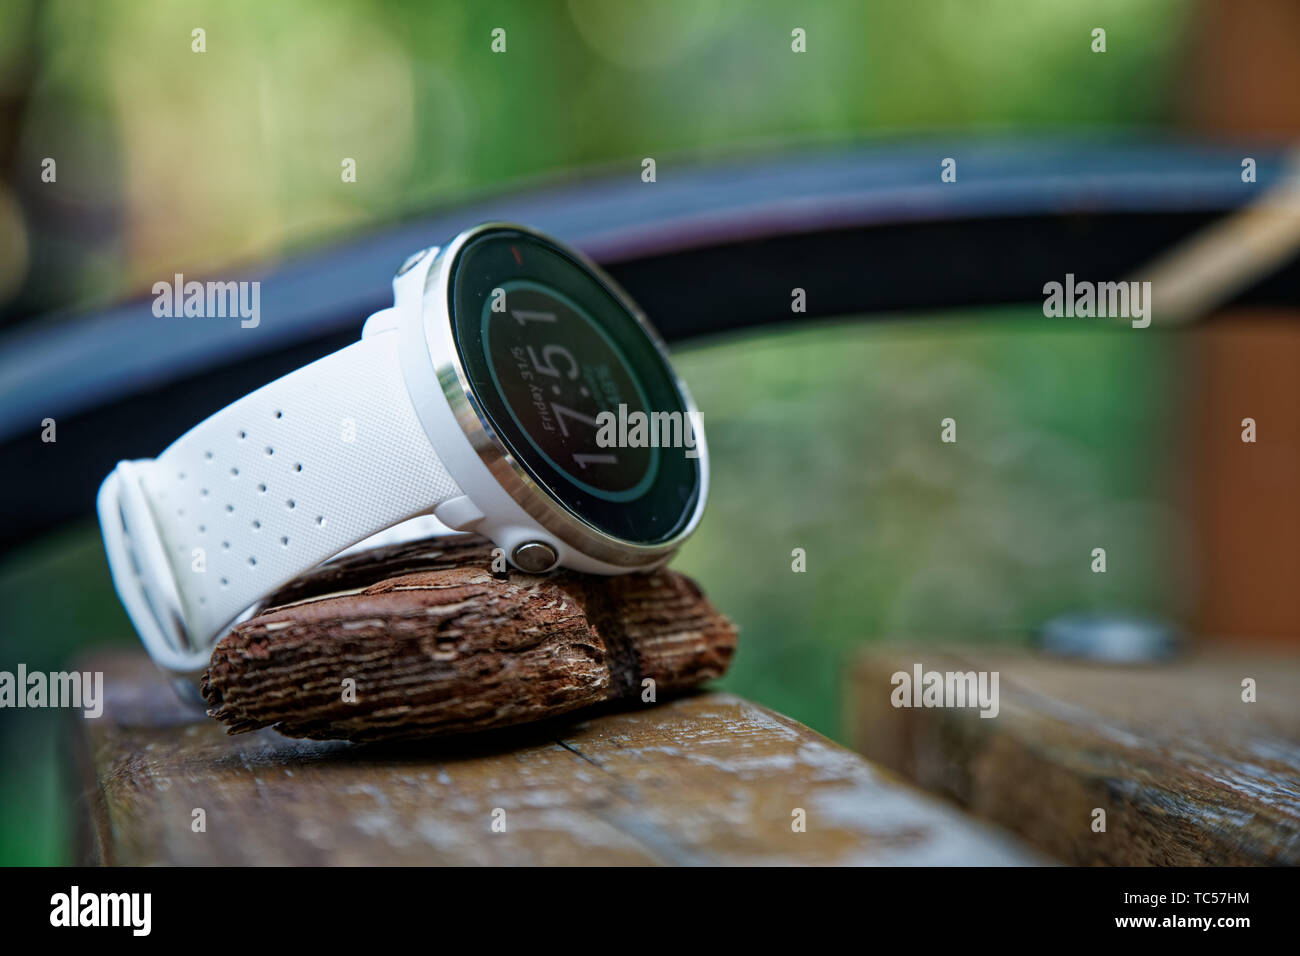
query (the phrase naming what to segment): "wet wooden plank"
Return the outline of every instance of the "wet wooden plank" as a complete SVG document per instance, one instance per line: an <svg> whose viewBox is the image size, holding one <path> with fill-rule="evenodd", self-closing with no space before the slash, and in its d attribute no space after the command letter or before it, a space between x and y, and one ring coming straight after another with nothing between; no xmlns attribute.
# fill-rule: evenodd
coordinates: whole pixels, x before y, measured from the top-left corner
<svg viewBox="0 0 1300 956"><path fill-rule="evenodd" d="M287 739L268 729L228 737L214 720L184 709L142 656L100 658L82 666L105 671L105 716L79 722L78 770L87 834L83 855L89 861L139 865L162 864L1020 864L1040 861L1013 840L910 788L851 752L782 716L729 694L708 693L451 740L372 744ZM806 832L793 832L794 810L806 812ZM204 810L206 832L192 832L195 809Z"/></svg>
<svg viewBox="0 0 1300 956"><path fill-rule="evenodd" d="M1300 659L1275 653L1205 651L1165 664L1135 667L1072 662L1015 650L893 649L866 652L856 663L847 688L853 746L869 758L1015 832L1047 853L1072 864L1300 864ZM999 713L983 719L974 708L894 708L892 674L911 671L918 662L926 671L999 673ZM1242 700L1244 678L1256 680L1257 701ZM1105 810L1106 832L1093 830L1096 809Z"/></svg>

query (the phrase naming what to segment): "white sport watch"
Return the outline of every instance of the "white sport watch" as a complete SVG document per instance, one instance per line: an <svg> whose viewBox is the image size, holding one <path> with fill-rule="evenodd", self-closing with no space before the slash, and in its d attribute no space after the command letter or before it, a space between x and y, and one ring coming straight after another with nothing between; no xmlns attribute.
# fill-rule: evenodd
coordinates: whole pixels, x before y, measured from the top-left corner
<svg viewBox="0 0 1300 956"><path fill-rule="evenodd" d="M517 568L538 574L557 566L608 575L648 569L664 563L698 525L707 497L708 455L697 411L657 336L625 291L585 257L524 226L494 223L468 229L443 248L428 248L409 257L394 278L394 305L369 317L360 341L272 382L209 417L153 459L120 462L100 488L97 507L116 590L151 656L166 670L190 676L206 668L213 643L282 585L353 546L426 533L432 527L479 533L498 545Z"/></svg>

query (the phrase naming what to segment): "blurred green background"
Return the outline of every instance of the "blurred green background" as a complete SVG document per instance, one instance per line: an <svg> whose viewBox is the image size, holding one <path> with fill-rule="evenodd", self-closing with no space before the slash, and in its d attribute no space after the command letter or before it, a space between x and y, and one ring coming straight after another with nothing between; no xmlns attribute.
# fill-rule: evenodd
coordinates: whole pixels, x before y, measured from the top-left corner
<svg viewBox="0 0 1300 956"><path fill-rule="evenodd" d="M794 145L922 133L1142 129L1172 124L1180 39L1193 5L1172 0L941 0L789 3L725 0L428 3L186 2L2 0L0 17L0 322L11 325L58 306L98 304L143 291L160 275L262 261L478 193L617 167L639 172L640 157L698 159ZM1177 621L1187 602L1183 517L1167 492L1175 449L1177 353L1166 340L1043 321L1037 304L871 324L821 323L691 345L678 358L706 419L715 475L706 523L677 561L742 628L741 652L722 685L839 737L842 675L853 647L884 638L1026 641L1032 628L1057 612L1094 608L1140 610ZM5 555L0 563L0 668L59 669L89 645L136 641L111 589L94 522L88 519ZM63 862L69 850L68 782L59 778L73 717L65 713L0 712L0 864ZM1109 574L1090 574L1088 552L1102 540L1111 545ZM39 183L40 158L59 156L57 190ZM1089 53L1089 30L1102 24L1111 38L1105 58ZM807 29L809 54L788 55L792 27ZM340 184L340 158L358 159L358 183ZM958 419L958 444L939 443L939 422ZM489 52L493 28L507 29L507 55ZM206 29L207 53L190 52L192 28ZM791 572L792 548L806 549L807 573Z"/></svg>

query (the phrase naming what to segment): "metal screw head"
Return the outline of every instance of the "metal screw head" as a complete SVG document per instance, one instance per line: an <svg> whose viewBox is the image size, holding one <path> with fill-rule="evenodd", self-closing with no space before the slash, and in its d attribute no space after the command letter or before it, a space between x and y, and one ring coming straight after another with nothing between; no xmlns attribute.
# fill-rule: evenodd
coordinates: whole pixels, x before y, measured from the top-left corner
<svg viewBox="0 0 1300 956"><path fill-rule="evenodd" d="M511 559L517 568L529 573L540 573L550 570L558 560L558 556L553 548L546 543L533 541L523 543L517 546L512 553Z"/></svg>

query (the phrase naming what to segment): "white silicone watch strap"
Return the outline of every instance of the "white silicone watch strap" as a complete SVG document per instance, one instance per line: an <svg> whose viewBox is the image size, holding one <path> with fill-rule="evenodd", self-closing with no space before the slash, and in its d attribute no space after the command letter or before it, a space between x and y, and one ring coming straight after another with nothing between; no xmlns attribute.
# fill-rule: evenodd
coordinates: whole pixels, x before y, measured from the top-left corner
<svg viewBox="0 0 1300 956"><path fill-rule="evenodd" d="M374 533L431 509L461 493L433 450L407 394L397 354L398 334L385 330L270 383L220 411L180 438L153 462L145 463L141 479L174 576L186 627L193 640L206 645L243 611L283 584Z"/></svg>

